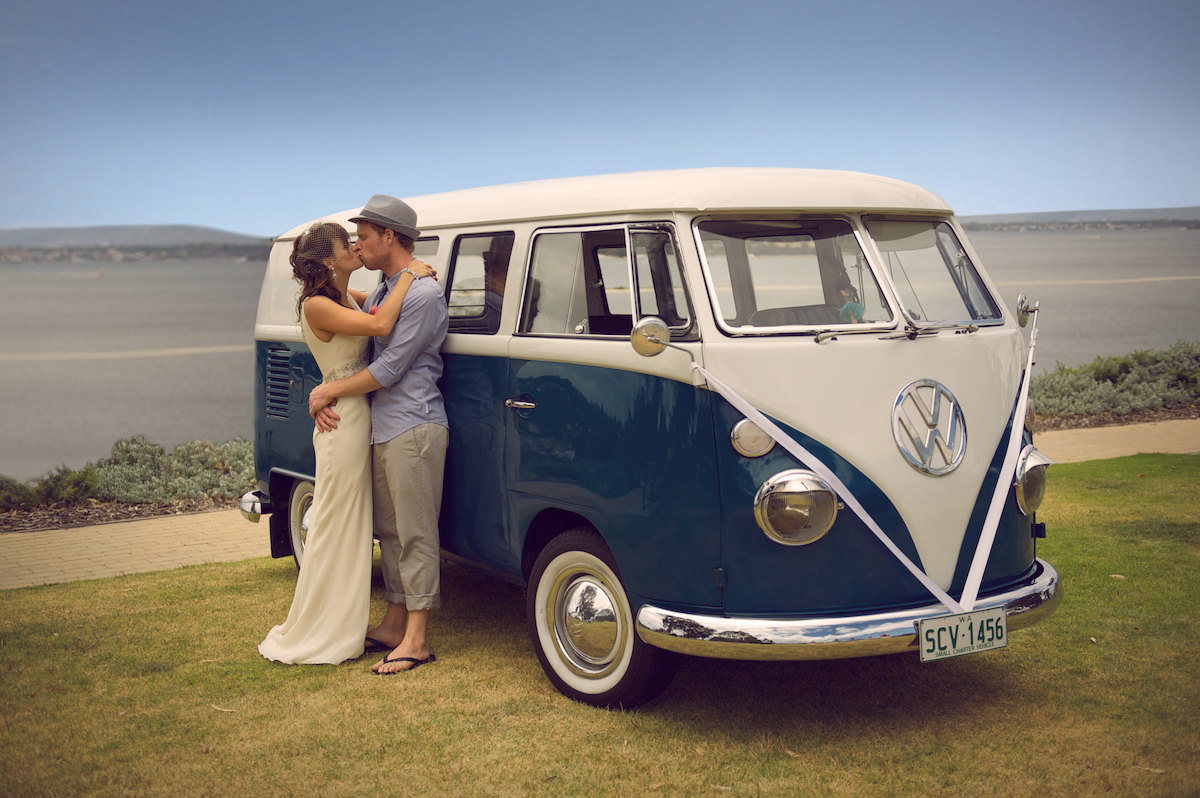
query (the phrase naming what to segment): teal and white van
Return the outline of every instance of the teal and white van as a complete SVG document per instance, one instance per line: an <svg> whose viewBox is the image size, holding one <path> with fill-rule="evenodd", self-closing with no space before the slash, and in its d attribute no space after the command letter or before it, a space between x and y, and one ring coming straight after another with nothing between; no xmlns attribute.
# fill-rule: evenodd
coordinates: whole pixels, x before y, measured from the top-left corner
<svg viewBox="0 0 1200 798"><path fill-rule="evenodd" d="M1033 447L1028 392L1038 314L1021 296L1016 312L1007 311L946 202L918 186L867 174L790 169L708 169L553 180L408 198L423 231L415 253L438 269L451 311L443 383L451 429L441 524L443 557L528 587L528 627L543 670L562 693L594 705L630 707L659 693L673 677L680 655L757 660L826 659L909 652L929 661L1004 646L1011 632L1048 616L1062 599L1058 573L1035 554L1045 526L1036 520L1048 460ZM306 397L321 377L299 334L288 253L307 222L277 239L265 277L257 317L256 458L258 489L242 499L248 518L270 513L271 554L301 558L314 472ZM354 208L325 218L349 225ZM359 270L359 289L379 275Z"/></svg>

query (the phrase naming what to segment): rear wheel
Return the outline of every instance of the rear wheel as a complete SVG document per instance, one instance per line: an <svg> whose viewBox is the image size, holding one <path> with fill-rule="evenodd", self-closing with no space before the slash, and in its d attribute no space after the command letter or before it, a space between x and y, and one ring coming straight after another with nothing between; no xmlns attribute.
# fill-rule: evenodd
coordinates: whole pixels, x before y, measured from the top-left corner
<svg viewBox="0 0 1200 798"><path fill-rule="evenodd" d="M289 502L288 527L294 560L298 569L301 567L308 533L308 523L313 500L314 490L314 484L306 480L298 480L293 485Z"/></svg>
<svg viewBox="0 0 1200 798"><path fill-rule="evenodd" d="M545 673L559 691L575 700L605 708L630 708L657 696L671 681L679 665L679 655L645 644L636 633L631 607L612 556L599 534L588 527L579 527L554 538L539 555L532 571L527 597L527 617L533 644Z"/></svg>

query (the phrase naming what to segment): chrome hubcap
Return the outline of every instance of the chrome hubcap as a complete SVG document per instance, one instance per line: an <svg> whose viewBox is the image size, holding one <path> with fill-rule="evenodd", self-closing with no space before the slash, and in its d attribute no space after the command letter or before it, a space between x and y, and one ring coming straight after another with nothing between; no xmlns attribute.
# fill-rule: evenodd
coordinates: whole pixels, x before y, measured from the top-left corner
<svg viewBox="0 0 1200 798"><path fill-rule="evenodd" d="M558 648L568 665L577 673L591 677L601 677L619 661L623 647L618 603L611 591L612 587L599 576L589 573L565 574L552 594L555 598L551 614L554 625L554 635Z"/></svg>

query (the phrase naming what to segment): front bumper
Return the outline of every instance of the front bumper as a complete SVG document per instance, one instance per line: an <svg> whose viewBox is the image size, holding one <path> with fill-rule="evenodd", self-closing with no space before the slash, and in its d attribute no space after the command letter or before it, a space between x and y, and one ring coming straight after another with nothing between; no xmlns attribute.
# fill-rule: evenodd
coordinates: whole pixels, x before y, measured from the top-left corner
<svg viewBox="0 0 1200 798"><path fill-rule="evenodd" d="M261 491L255 490L241 496L239 509L246 520L257 523L263 515L269 515L272 511L272 506L269 497Z"/></svg>
<svg viewBox="0 0 1200 798"><path fill-rule="evenodd" d="M946 607L937 603L919 608L871 615L802 619L771 619L707 616L676 612L645 604L638 613L636 627L639 635L646 644L689 655L727 659L754 660L817 660L874 656L916 650L918 620L949 614ZM1035 573L1025 582L1004 592L980 598L974 607L979 610L1003 607L1007 613L1007 627L1010 632L1040 621L1054 612L1063 596L1058 572L1042 559L1035 559Z"/></svg>

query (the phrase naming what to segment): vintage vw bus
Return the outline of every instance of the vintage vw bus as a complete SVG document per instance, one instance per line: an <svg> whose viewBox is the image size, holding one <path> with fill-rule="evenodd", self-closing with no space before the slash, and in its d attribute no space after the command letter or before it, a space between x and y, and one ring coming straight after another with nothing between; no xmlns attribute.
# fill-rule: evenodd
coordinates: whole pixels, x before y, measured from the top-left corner
<svg viewBox="0 0 1200 798"><path fill-rule="evenodd" d="M563 694L595 705L628 707L655 696L672 679L680 654L754 660L840 658L906 652L931 660L1004 646L1010 632L1050 615L1062 597L1057 572L1034 555L1045 526L1035 520L1049 461L1033 447L1027 396L1036 332L1036 306L1007 311L945 202L917 186L866 174L788 169L707 169L546 181L409 198L423 231L416 253L438 268L451 311L443 383L451 429L441 527L443 556L528 587L528 626L545 674ZM256 458L258 489L242 500L248 518L269 513L272 555L301 557L314 470L306 396L320 377L298 331L288 253L305 224L278 238L266 273L257 318ZM346 224L356 208L326 218ZM360 269L358 288L379 276Z"/></svg>

